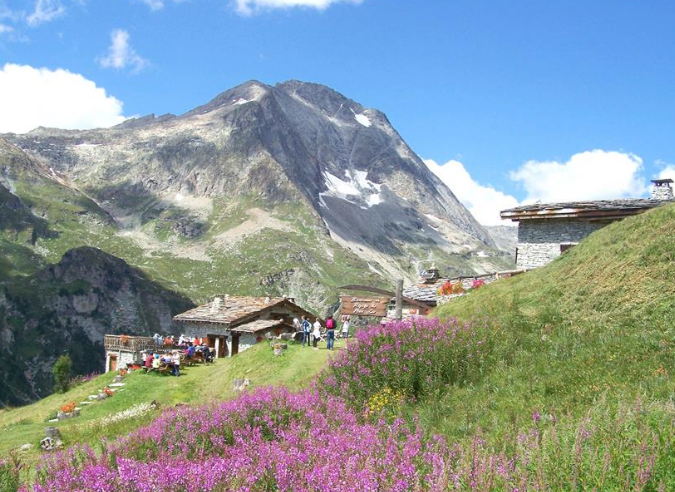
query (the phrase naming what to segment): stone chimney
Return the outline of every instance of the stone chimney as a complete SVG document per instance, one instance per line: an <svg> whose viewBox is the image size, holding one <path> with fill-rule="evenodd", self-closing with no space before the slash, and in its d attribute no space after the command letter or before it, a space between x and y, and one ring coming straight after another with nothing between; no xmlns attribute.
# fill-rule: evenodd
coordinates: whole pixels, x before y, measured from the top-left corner
<svg viewBox="0 0 675 492"><path fill-rule="evenodd" d="M424 284L432 284L440 279L440 272L438 268L433 264L431 268L427 270L420 275L419 283Z"/></svg>
<svg viewBox="0 0 675 492"><path fill-rule="evenodd" d="M657 179L652 181L651 200L673 200L674 196L672 187L673 179Z"/></svg>
<svg viewBox="0 0 675 492"><path fill-rule="evenodd" d="M210 312L212 314L216 314L219 312L222 300L222 298L220 297L215 297L211 305Z"/></svg>

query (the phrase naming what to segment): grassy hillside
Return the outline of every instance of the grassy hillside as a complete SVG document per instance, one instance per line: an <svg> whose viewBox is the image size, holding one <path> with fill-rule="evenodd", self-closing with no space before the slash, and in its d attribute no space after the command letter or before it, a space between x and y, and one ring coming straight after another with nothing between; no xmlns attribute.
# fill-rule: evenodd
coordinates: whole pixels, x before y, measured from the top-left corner
<svg viewBox="0 0 675 492"><path fill-rule="evenodd" d="M437 314L444 318L454 317L477 324L484 332L489 345L483 366L485 373L475 384L455 390L441 401L422 409L422 416L428 426L456 438L471 434L480 428L489 435L503 436L529 421L534 411L580 416L594 405L604 402L612 408L619 401L634 402L636 398L656 402L668 402L674 397L673 376L675 372L675 212L675 205L670 205L611 225L597 232L544 268L487 286L437 309Z"/></svg>
<svg viewBox="0 0 675 492"><path fill-rule="evenodd" d="M102 437L112 439L149 422L160 414L163 409L179 404L197 405L215 400L228 399L234 397L233 378L250 378L252 388L270 385L282 385L290 389L296 389L307 386L325 363L331 353L323 348L317 351L291 343L283 356L275 357L269 345L262 343L231 359L219 359L212 365L198 365L194 367L184 367L179 378L134 372L124 379L125 386L111 398L83 406L80 417L55 423L47 423L64 403L86 401L88 397L112 382L114 374L104 374L63 394L54 394L30 405L14 409L0 410L0 456L6 456L8 452L26 443L34 444L33 450L24 456L28 463L38 458L39 441L44 437L44 426L53 425L59 428L66 446L85 443L96 447ZM140 404L147 404L155 401L159 404L159 409L150 411L139 418L131 418L112 423L105 423L112 416ZM342 342L337 341L336 348L342 348Z"/></svg>
<svg viewBox="0 0 675 492"><path fill-rule="evenodd" d="M176 490L193 490L203 477L218 476L203 490L325 490L325 476L334 477L337 490L568 490L663 491L675 488L675 414L672 375L675 368L673 281L675 206L669 206L603 229L546 268L481 288L439 309L440 316L460 318L464 323L424 319L368 328L321 373L317 392L264 391L227 403L201 408L180 408L155 420L152 425L104 448L97 457L80 458L35 479L49 491L81 490L81 482L108 476L105 491L137 490L162 481L172 469L190 470ZM96 443L101 436L118 437L157 415L152 413L110 426L102 418L161 394L166 406L181 402L193 403L232 396L232 377L250 376L255 386L270 384L299 388L308 384L330 354L293 346L282 360L274 359L268 346L260 345L236 358L219 362L215 368L197 367L178 380L139 374L129 377L123 392L83 413L80 421L61 424L67 442ZM32 432L37 437L45 415L68 398L53 396L22 411L0 413L0 428L15 447ZM349 474L334 463L347 463ZM85 395L93 386L75 390ZM116 460L124 455L124 467Z"/></svg>

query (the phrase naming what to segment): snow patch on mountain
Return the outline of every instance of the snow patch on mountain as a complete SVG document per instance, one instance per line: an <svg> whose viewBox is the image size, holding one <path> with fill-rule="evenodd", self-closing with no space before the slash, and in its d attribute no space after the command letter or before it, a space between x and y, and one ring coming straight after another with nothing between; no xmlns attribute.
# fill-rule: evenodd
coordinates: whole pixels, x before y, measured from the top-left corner
<svg viewBox="0 0 675 492"><path fill-rule="evenodd" d="M334 196L345 199L349 196L359 195L360 193L356 185L352 182L343 180L336 176L328 172L325 173L326 181L326 186L332 196Z"/></svg>
<svg viewBox="0 0 675 492"><path fill-rule="evenodd" d="M367 179L367 171L362 171L356 170L352 172L345 171L345 180L328 172L325 172L325 184L328 191L320 193L319 198L320 205L329 208L323 199L324 195L342 199L356 205L365 210L375 205L382 203L383 199L380 193L382 186Z"/></svg>
<svg viewBox="0 0 675 492"><path fill-rule="evenodd" d="M373 125L370 119L364 114L356 114L352 108L351 110L354 115L355 120L360 124L365 127L369 127Z"/></svg>

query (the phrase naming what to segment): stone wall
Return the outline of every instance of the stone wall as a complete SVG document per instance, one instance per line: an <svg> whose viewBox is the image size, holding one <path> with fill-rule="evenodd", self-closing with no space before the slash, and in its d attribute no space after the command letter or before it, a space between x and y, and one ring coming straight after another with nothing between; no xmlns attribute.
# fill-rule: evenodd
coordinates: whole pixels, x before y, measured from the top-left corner
<svg viewBox="0 0 675 492"><path fill-rule="evenodd" d="M140 358L140 353L138 353L127 351L109 351L106 355L106 361L105 372L110 372L110 365L111 355L117 355L117 369L124 369L127 365L138 364L141 362Z"/></svg>
<svg viewBox="0 0 675 492"><path fill-rule="evenodd" d="M669 183L665 183L660 185L653 185L651 193L651 199L663 201L664 200L673 200L673 190Z"/></svg>
<svg viewBox="0 0 675 492"><path fill-rule="evenodd" d="M242 333L239 339L239 351L240 353L250 348L257 343L257 334Z"/></svg>
<svg viewBox="0 0 675 492"><path fill-rule="evenodd" d="M593 232L608 224L570 219L547 219L545 220L523 220L519 222L518 234L517 267L521 269L529 269L544 266L561 254L561 244L576 244Z"/></svg>

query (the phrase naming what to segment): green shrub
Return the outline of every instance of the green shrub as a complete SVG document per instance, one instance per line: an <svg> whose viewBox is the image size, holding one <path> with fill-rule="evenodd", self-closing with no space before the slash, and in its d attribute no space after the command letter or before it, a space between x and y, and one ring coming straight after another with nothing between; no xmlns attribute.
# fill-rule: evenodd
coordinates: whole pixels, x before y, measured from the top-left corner
<svg viewBox="0 0 675 492"><path fill-rule="evenodd" d="M67 392L70 387L70 383L72 362L69 355L65 354L58 358L52 369L55 385L55 391L60 392Z"/></svg>
<svg viewBox="0 0 675 492"><path fill-rule="evenodd" d="M4 460L0 459L0 492L15 492L19 489L20 483L20 479L21 463L17 456L11 453L8 458Z"/></svg>

